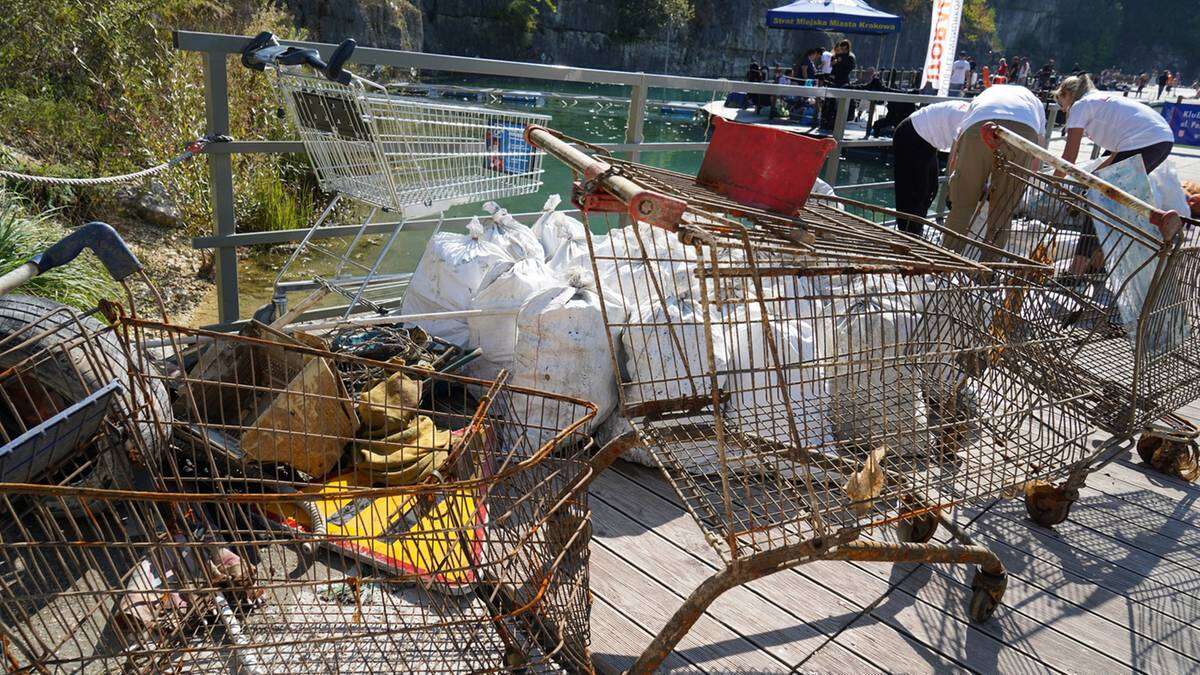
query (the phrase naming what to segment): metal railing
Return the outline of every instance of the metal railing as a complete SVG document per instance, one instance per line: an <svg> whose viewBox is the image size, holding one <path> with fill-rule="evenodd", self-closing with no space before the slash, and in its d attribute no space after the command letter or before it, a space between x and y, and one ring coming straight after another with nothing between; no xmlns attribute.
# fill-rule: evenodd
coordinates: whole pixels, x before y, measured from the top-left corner
<svg viewBox="0 0 1200 675"><path fill-rule="evenodd" d="M833 136L840 150L830 155L823 172L826 181L835 186L842 149L891 146L891 139L869 139L875 102L929 103L949 99L898 93L799 86L526 63L364 47L358 47L350 59L350 63L450 73L625 86L630 88L623 142L598 144L611 151L627 153L636 161L642 152L679 151L704 151L708 142L645 142L646 105L650 88L709 91L715 94L739 92L837 101ZM234 141L207 146L208 166L214 225L213 234L193 239L194 248L213 249L219 326L229 326L240 320L237 249L243 246L285 243L302 239L307 229L252 233L237 233L231 155L253 153L295 153L305 151L300 141ZM229 135L228 67L230 56L238 56L251 37L186 31L174 32L174 48L204 55L206 134ZM847 139L847 117L853 100L869 101L867 138ZM331 56L336 44L286 41L282 44L319 49L324 58ZM840 191L891 187L891 182L837 186ZM358 228L328 227L319 232L322 237L342 236ZM436 221L406 222L407 228L432 228ZM394 224L381 222L370 229L377 233L389 232ZM444 223L455 226L457 218Z"/></svg>

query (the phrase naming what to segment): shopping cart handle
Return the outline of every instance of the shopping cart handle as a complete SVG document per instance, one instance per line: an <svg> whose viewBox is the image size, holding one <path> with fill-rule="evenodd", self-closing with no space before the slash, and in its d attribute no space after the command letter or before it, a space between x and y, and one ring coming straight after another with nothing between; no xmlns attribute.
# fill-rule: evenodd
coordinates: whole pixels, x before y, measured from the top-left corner
<svg viewBox="0 0 1200 675"><path fill-rule="evenodd" d="M354 51L357 43L352 39L346 39L336 48L328 63L322 59L318 50L310 48L288 47L281 46L271 32L264 31L251 40L242 50L242 65L248 68L261 71L267 64L289 65L287 66L307 65L321 73L330 80L343 84L349 84L352 78L351 74L342 68Z"/></svg>
<svg viewBox="0 0 1200 675"><path fill-rule="evenodd" d="M267 64L272 62L275 56L287 50L287 48L281 47L271 31L263 31L256 36L242 49L241 60L244 67L255 70L262 71Z"/></svg>
<svg viewBox="0 0 1200 675"><path fill-rule="evenodd" d="M67 264L74 260L84 248L90 248L103 264L114 280L121 281L141 270L141 264L120 236L110 225L97 221L86 224L60 240L41 253L32 257L30 262L36 265L38 274L44 273L50 270Z"/></svg>
<svg viewBox="0 0 1200 675"><path fill-rule="evenodd" d="M326 77L331 80L343 84L349 84L351 80L351 74L343 70L343 67L355 50L356 46L356 40L348 38L339 44L331 56L324 70Z"/></svg>

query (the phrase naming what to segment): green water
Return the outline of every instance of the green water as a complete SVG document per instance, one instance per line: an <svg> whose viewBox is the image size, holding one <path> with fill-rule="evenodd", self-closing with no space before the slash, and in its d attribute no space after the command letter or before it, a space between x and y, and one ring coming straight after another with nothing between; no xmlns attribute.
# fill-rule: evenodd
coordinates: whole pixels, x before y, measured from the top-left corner
<svg viewBox="0 0 1200 675"><path fill-rule="evenodd" d="M512 110L526 110L551 116L549 126L573 137L592 142L623 142L627 104L616 102L581 102L571 107L552 100L542 107L508 106ZM709 92L672 90L664 91L651 90L644 131L646 142L693 142L706 140L707 124L700 120L670 118L660 115L655 100L707 102L719 97ZM287 257L287 251L274 250L246 256L239 263L239 293L243 317L270 300L274 277ZM512 213L539 212L548 196L558 193L564 199L561 208L569 208L571 177L569 170L553 158L545 157L543 185L538 193L499 200ZM627 88L618 86L522 81L503 78L446 81L442 83L533 91L555 91L575 94L618 97L628 96ZM406 272L415 269L432 230L401 233L381 266L385 272ZM891 166L881 159L853 155L842 158L837 184L842 185L892 180ZM643 163L684 173L696 174L704 153L698 151L683 152L643 152L639 160ZM288 279L308 279L314 274L331 275L335 265L319 253L303 257ZM383 243L381 237L375 237L358 247L355 259L366 266L373 264ZM857 192L845 196L891 207L891 190ZM446 218L484 214L479 204L453 207L446 212ZM195 323L216 322L215 302L209 301L197 313ZM321 245L335 251L342 251L350 240L326 239ZM366 216L365 211L348 217L345 224Z"/></svg>

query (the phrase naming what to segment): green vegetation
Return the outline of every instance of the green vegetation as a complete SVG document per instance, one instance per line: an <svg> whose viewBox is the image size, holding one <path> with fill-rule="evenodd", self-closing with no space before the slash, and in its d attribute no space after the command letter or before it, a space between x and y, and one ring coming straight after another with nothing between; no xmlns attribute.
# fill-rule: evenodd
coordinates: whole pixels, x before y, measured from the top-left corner
<svg viewBox="0 0 1200 675"><path fill-rule="evenodd" d="M10 64L0 71L0 143L36 160L36 174L91 176L121 173L150 166L174 155L203 131L203 72L201 55L176 51L171 44L171 28L247 34L266 29L286 37L299 37L287 16L272 3L244 0L225 1L203 0L40 0L10 3L0 22L0 63ZM270 207L240 199L237 213L241 228L269 229L293 226L308 219L296 209L309 207L314 200L312 184L304 180L281 183L281 178L309 175L288 169L296 160L279 156L257 155L237 158L236 190L277 200ZM276 101L267 77L233 65L229 68L232 134L239 139L278 139L288 137L283 121L275 114ZM7 187L19 191L38 208L57 208L58 217L67 222L113 217L112 188L66 190L11 183ZM164 179L193 232L206 228L211 214L208 202L206 162L202 159L172 170ZM0 158L4 167L32 168ZM295 209L283 208L284 201L295 201Z"/></svg>
<svg viewBox="0 0 1200 675"><path fill-rule="evenodd" d="M500 21L516 36L522 48L532 47L534 34L539 27L542 16L556 11L556 4L551 0L511 0L502 11L499 17Z"/></svg>
<svg viewBox="0 0 1200 675"><path fill-rule="evenodd" d="M52 221L49 214L31 215L20 198L10 193L0 192L0 274L6 273L28 261L31 256L42 251L69 232ZM93 255L85 254L68 265L40 275L22 287L19 292L53 299L83 309L94 307L101 298L118 298L118 288L100 262Z"/></svg>
<svg viewBox="0 0 1200 675"><path fill-rule="evenodd" d="M960 34L960 44L973 46L976 51L997 50L1002 46L996 31L996 22L995 9L985 0L965 0L963 8L962 28Z"/></svg>
<svg viewBox="0 0 1200 675"><path fill-rule="evenodd" d="M655 34L665 26L670 33L685 27L696 17L696 0L617 0L619 32L614 37L621 40L629 41Z"/></svg>

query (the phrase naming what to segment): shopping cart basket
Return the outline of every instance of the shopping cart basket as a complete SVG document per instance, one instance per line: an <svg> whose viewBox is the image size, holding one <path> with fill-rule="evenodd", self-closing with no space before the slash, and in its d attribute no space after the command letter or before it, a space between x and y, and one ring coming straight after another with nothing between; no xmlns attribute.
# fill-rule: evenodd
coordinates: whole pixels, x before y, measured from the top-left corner
<svg viewBox="0 0 1200 675"><path fill-rule="evenodd" d="M1018 376L1058 399L1069 399L1088 420L1113 437L1083 459L1062 485L1035 485L1027 500L1030 516L1040 524L1053 525L1065 519L1087 475L1128 450L1133 436L1146 435L1138 449L1148 462L1184 477L1194 478L1196 463L1195 426L1173 412L1200 396L1200 341L1197 337L1197 282L1200 277L1200 246L1192 222L1150 206L1149 182L1133 173L1118 186L1062 160L1046 150L997 127L988 126L982 133L995 154L995 170L1012 177L1007 193L990 195L991 209L1013 214L1009 222L1001 223L1009 233L1008 249L1022 253L1039 248L1056 261L1056 275L1045 280L1047 291L1023 307L1012 328L1027 345L1025 363L1008 362ZM1056 173L1043 173L1034 168L1043 161ZM977 215L976 221L992 220L992 216Z"/></svg>
<svg viewBox="0 0 1200 675"><path fill-rule="evenodd" d="M22 484L0 484L0 508L5 511L1 559L8 591L1 601L7 662L14 667L77 670L292 672L446 672L588 670L587 504L573 488L585 477L588 440L578 432L595 412L589 404L517 388L333 353L316 347L315 338L263 332L262 337L230 336L123 316L116 322L128 345L153 345L164 350L157 368L138 375L143 387L164 386L172 393L174 416L144 420L162 428L172 445L152 467L155 491L49 490ZM109 503L106 512L66 518L49 512L46 498L66 506L85 499ZM537 406L544 429L525 426L526 406Z"/></svg>
<svg viewBox="0 0 1200 675"><path fill-rule="evenodd" d="M372 310L381 313L398 302L410 275L388 272L383 266L401 237L406 222L423 215L440 214L451 206L537 192L542 182L542 153L526 143L523 134L526 125L548 121L548 116L486 108L434 103L416 98L390 95L384 86L352 74L341 68L354 51L354 40L345 40L325 63L316 50L280 46L270 33L261 33L243 49L243 64L259 70L271 65L278 95L308 154L321 189L336 195L277 274L275 285L275 314L283 314L288 291L318 288L336 292L350 301L343 314ZM370 208L369 212L351 236L344 249L336 250L319 240L328 236L321 228L344 197ZM399 220L388 227L372 226L380 212L396 214ZM383 232L387 240L372 254L368 232ZM300 261L306 266L305 281L288 280Z"/></svg>
<svg viewBox="0 0 1200 675"><path fill-rule="evenodd" d="M1082 456L1089 427L1084 419L995 365L1021 351L1010 335L1011 319L1050 273L1048 266L985 246L993 262L981 264L880 224L895 213L831 197L811 197L775 212L730 199L728 186L608 157L543 128L532 128L528 138L574 170L576 202L586 211L594 274L601 288L615 370L623 374L620 405L635 431L612 441L599 456L598 467L638 441L648 448L726 566L696 589L639 659L633 671L648 672L656 668L713 599L736 585L812 560L977 563L969 612L974 620L987 620L1002 598L1006 576L1000 561L943 517L955 505L1015 493L1028 480L1058 476ZM868 529L896 525L902 544L862 539ZM947 526L960 545L928 544L939 522ZM705 165L727 165L737 158L705 158ZM739 185L738 192L753 195L756 186ZM786 145L766 138L760 149Z"/></svg>

